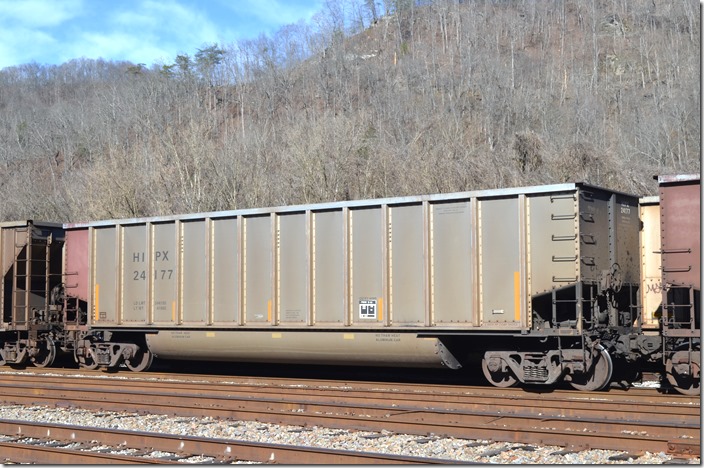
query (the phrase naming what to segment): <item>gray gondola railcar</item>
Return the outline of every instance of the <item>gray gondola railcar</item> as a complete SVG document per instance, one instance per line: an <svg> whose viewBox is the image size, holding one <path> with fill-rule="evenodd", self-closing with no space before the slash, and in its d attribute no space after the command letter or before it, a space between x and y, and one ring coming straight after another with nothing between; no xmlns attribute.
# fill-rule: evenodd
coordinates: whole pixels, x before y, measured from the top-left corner
<svg viewBox="0 0 704 468"><path fill-rule="evenodd" d="M86 313L91 332L76 351L83 366L116 365L121 355L134 371L146 368L155 354L163 358L306 363L460 367L478 352L485 375L496 386L520 382L550 384L563 377L581 390L606 386L612 372L611 355L631 354L640 312L639 198L580 183L395 198L63 225L66 230L66 270L75 273L66 292L78 311Z"/></svg>

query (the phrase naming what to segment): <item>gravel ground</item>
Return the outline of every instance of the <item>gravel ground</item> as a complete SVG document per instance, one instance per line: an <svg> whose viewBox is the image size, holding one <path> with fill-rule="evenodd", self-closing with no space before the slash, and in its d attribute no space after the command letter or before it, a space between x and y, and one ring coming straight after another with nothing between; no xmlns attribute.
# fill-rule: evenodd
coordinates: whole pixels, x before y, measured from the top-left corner
<svg viewBox="0 0 704 468"><path fill-rule="evenodd" d="M589 450L578 452L570 452L554 446L534 446L516 443L496 442L385 433L358 432L316 427L282 426L257 422L178 417L159 415L139 415L135 413L95 411L37 406L0 405L0 418L6 419L57 423L87 427L98 427L216 438L319 447L348 450L395 454L493 464L661 464L666 463L689 464L700 464L699 458L687 460L676 459L664 453L647 453L634 459L624 452L608 450ZM199 457L193 457L184 461L194 463L209 462ZM170 454L155 453L153 457L166 456Z"/></svg>

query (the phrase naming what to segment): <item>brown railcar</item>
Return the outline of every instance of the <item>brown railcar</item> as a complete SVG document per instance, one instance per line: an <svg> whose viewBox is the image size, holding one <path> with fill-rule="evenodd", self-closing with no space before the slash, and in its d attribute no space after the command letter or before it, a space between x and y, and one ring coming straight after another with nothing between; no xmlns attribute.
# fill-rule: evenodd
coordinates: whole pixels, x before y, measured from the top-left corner
<svg viewBox="0 0 704 468"><path fill-rule="evenodd" d="M65 348L67 343L63 328L61 312L63 300L62 289L63 276L62 271L63 228L62 224L28 221L0 223L0 265L2 265L3 281L0 297L2 312L0 319L0 364L21 365L29 361L40 367L50 366L54 361L58 348Z"/></svg>
<svg viewBox="0 0 704 468"><path fill-rule="evenodd" d="M701 188L699 175L679 175L657 177L659 186L662 270L662 317L663 357L668 381L683 393L699 393L701 358L701 274L700 226L701 220Z"/></svg>

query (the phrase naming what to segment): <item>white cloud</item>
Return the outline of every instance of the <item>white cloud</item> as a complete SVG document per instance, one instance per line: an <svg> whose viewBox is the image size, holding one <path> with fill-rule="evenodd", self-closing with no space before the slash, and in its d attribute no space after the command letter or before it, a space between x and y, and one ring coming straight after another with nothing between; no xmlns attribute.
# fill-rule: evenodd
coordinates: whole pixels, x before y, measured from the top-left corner
<svg viewBox="0 0 704 468"><path fill-rule="evenodd" d="M0 68L34 62L43 63L48 50L52 51L59 47L57 38L51 28L61 28L65 24L78 17L85 11L83 0L27 0L25 1L0 1Z"/></svg>
<svg viewBox="0 0 704 468"><path fill-rule="evenodd" d="M171 60L179 53L192 53L195 47L199 47L203 44L218 42L222 36L216 25L200 9L187 6L182 2L144 0L129 11L125 10L116 11L108 20L108 26L112 32L105 35L107 41L120 40L124 45L124 59L134 60L130 57L142 57L141 63L150 64L160 59ZM92 42L98 42L98 35L94 33Z"/></svg>
<svg viewBox="0 0 704 468"><path fill-rule="evenodd" d="M143 37L127 33L115 31L107 34L100 34L92 32L83 33L77 42L72 43L66 52L70 58L83 57L96 59L101 58L108 60L123 60L150 65L159 58L171 56L171 51L158 47L157 43L145 42Z"/></svg>
<svg viewBox="0 0 704 468"><path fill-rule="evenodd" d="M12 29L13 27L28 28L54 27L83 13L84 9L84 4L82 0L24 0L22 1L6 1L0 2L0 23L3 27Z"/></svg>
<svg viewBox="0 0 704 468"><path fill-rule="evenodd" d="M32 55L37 54L41 54L43 50L53 47L55 42L51 35L39 31L22 28L18 28L10 29L0 28L0 68L7 66L23 63L29 63L24 58L28 52Z"/></svg>
<svg viewBox="0 0 704 468"><path fill-rule="evenodd" d="M315 12L319 10L322 1L314 2L305 2L303 7L302 2L274 0L242 0L238 2L232 2L223 0L219 3L225 7L236 13L245 14L255 17L258 21L276 28L276 27L297 22L301 18L309 19Z"/></svg>
<svg viewBox="0 0 704 468"><path fill-rule="evenodd" d="M294 23L302 19L309 20L322 0L119 0L0 0L0 68L32 62L43 64L59 64L75 58L102 58L106 60L125 60L149 65L162 62L169 63L179 54L193 55L197 49L214 43L225 44L244 39L253 39L262 33L272 34L283 25Z"/></svg>

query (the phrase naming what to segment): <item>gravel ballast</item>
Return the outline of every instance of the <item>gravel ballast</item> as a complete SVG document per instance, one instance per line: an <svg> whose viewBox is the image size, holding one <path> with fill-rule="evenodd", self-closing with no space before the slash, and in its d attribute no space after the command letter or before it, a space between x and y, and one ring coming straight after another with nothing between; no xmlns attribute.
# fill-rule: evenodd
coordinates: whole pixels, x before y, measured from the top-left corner
<svg viewBox="0 0 704 468"><path fill-rule="evenodd" d="M14 420L57 423L85 427L96 427L223 439L249 441L403 455L480 463L519 464L661 464L665 463L700 464L700 458L680 459L664 453L645 453L637 457L619 451L594 449L575 452L554 446L535 446L526 444L399 434L341 430L317 427L286 426L247 421L220 420L207 417L201 418L177 417L162 415L144 415L122 412L94 411L72 408L59 408L39 406L1 405L0 418ZM204 462L198 456L183 461Z"/></svg>

